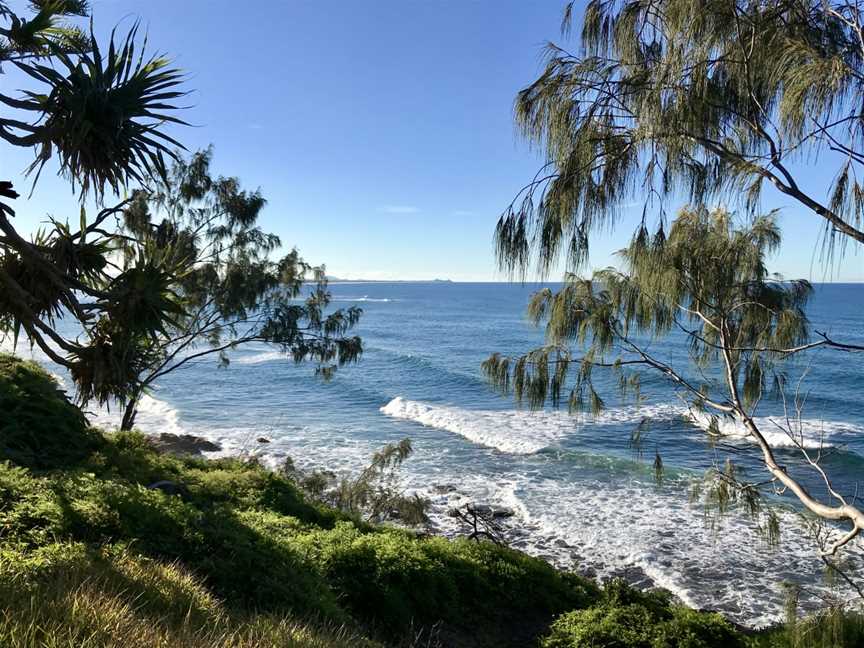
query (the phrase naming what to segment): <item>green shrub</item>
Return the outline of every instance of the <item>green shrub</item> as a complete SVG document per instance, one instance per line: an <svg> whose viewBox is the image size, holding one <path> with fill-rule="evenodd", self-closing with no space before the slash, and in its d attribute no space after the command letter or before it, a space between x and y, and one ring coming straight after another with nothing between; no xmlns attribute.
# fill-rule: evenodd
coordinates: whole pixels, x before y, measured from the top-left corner
<svg viewBox="0 0 864 648"><path fill-rule="evenodd" d="M68 400L51 375L34 362L24 360L12 355L0 353L0 459L10 459L21 465L37 468L51 468L71 465L85 457L98 446L101 436L91 430L80 410Z"/></svg>
<svg viewBox="0 0 864 648"><path fill-rule="evenodd" d="M307 503L292 482L261 467L237 461L180 459L158 454L136 434L111 434L99 451L74 469L36 474L8 463L0 465L0 523L6 544L33 555L55 540L94 548L123 544L156 559L178 561L198 575L212 592L238 609L307 615L341 624L351 618L391 638L442 622L449 627L484 628L491 645L502 644L510 624L520 624L539 632L556 614L591 603L599 593L589 581L559 573L544 562L492 544L418 537L410 532L358 523L335 511ZM188 495L183 498L145 487L145 481L169 478L187 486Z"/></svg>
<svg viewBox="0 0 864 648"><path fill-rule="evenodd" d="M668 594L663 592L639 592L622 581L613 581L605 588L602 600L595 606L589 609L573 611L561 616L552 624L550 634L540 643L544 648L745 648L745 639L719 614L698 612L672 603Z"/></svg>
<svg viewBox="0 0 864 648"><path fill-rule="evenodd" d="M498 627L500 617L515 616L527 623L541 617L547 621L560 611L590 604L598 595L597 587L582 578L562 574L544 562L497 545L464 540L450 541L439 537L419 538L407 531L386 528L366 534L350 523L342 522L330 531L314 531L288 539L303 554L311 557L351 612L388 632L395 633L410 626L428 626L440 621L453 625Z"/></svg>

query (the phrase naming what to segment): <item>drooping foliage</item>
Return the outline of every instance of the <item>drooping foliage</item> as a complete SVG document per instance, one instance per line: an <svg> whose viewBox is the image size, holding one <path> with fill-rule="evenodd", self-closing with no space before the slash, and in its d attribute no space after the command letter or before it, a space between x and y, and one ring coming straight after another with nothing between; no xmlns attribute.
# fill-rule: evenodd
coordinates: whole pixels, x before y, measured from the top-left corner
<svg viewBox="0 0 864 648"><path fill-rule="evenodd" d="M566 402L572 411L602 409L603 401L591 382L596 366L617 371L623 388L639 390L639 369L667 370L666 362L646 352L646 337L660 338L675 332L685 334L694 369L701 370L716 364L728 352L735 385L740 387L747 405L758 401L769 382L775 362L788 354L790 348L804 344L810 334L804 308L812 289L807 281L785 281L768 273L764 258L779 246L780 236L774 215L760 216L741 226L726 210L687 209L680 212L666 235L662 227L652 234L643 226L620 254L623 270L608 268L597 272L589 280L570 273L559 292L546 287L535 294L529 304L529 317L537 324L545 324L547 345L514 360L495 354L484 365L484 369L500 388L512 389L517 399L536 408ZM708 402L719 404L718 413L728 412L730 398L724 377L699 371L680 371L676 383L690 402L701 409ZM572 346L586 352L575 357Z"/></svg>
<svg viewBox="0 0 864 648"><path fill-rule="evenodd" d="M797 470L812 470L824 482L829 497L820 500L805 488L797 471L778 463L772 443L753 417L763 397L786 394L785 376L778 366L785 358L811 348L835 344L828 336L812 342L804 309L812 289L807 281L787 281L766 271L766 257L780 245L780 234L773 214L757 216L739 224L725 209L690 208L681 211L666 234L662 224L652 236L643 226L620 254L623 269L610 268L596 272L589 280L569 273L561 290L543 289L534 295L528 311L535 324L545 324L546 345L514 359L494 353L482 366L493 385L535 408L566 402L571 411L600 411L605 403L593 380L595 371L610 370L617 375L623 396L639 398L644 370L664 377L687 404L693 417L705 416L712 444L722 440L721 420L732 420L753 442L754 454L771 476L766 482L754 482L741 476L731 461L710 471L707 504L720 514L737 504L755 518L771 544L777 541L778 525L774 511L761 505L762 486L794 494L807 509L826 520L851 522L851 530L841 534L834 528L823 550L828 557L856 537L864 526L864 514L854 503L854 495L837 492L821 465L822 453L809 454L801 427L789 424L781 428L793 446L801 451L805 462ZM689 362L680 367L653 350L652 341L674 336L687 351ZM654 467L663 470L659 454Z"/></svg>
<svg viewBox="0 0 864 648"><path fill-rule="evenodd" d="M581 39L575 54L560 45L548 44L544 72L517 96L514 116L523 137L543 151L547 161L500 218L496 234L498 258L505 270L526 271L534 261L546 272L563 256L571 272L579 269L587 258L590 234L614 225L624 205L643 202L645 218L653 213L662 223L668 203L683 200L697 205L719 200L757 214L764 186L772 186L824 221L826 251L834 250L833 242L864 244L864 186L860 178L864 149L864 50L861 9L858 2L811 0L592 0L583 7ZM802 183L811 173L809 166L836 170L831 185L812 191ZM563 32L568 35L579 6L571 1L566 7Z"/></svg>

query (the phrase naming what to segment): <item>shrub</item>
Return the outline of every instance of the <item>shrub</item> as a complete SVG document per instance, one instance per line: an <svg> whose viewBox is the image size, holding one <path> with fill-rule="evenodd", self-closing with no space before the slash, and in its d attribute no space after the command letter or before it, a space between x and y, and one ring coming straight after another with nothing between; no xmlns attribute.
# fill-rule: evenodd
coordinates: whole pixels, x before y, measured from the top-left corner
<svg viewBox="0 0 864 648"><path fill-rule="evenodd" d="M52 376L34 362L24 360L12 355L0 353L0 458L10 459L21 465L37 468L51 468L70 465L83 459L98 446L101 437L89 428L81 411L69 401Z"/></svg>
<svg viewBox="0 0 864 648"><path fill-rule="evenodd" d="M622 581L613 581L605 588L602 600L591 609L572 611L560 617L552 624L550 634L541 642L542 648L580 648L588 646L595 648L745 648L745 639L719 614L699 612L672 603L668 594L663 592L639 592Z"/></svg>
<svg viewBox="0 0 864 648"><path fill-rule="evenodd" d="M561 610L588 605L597 597L596 586L582 578L562 574L544 562L490 543L478 543L465 540L451 541L438 537L420 538L406 531L388 528L365 534L352 524L343 522L330 532L313 531L288 540L302 553L311 557L351 612L391 634L397 634L410 626L429 626L440 621L456 626L498 628L502 619L530 624L542 619L546 622Z"/></svg>

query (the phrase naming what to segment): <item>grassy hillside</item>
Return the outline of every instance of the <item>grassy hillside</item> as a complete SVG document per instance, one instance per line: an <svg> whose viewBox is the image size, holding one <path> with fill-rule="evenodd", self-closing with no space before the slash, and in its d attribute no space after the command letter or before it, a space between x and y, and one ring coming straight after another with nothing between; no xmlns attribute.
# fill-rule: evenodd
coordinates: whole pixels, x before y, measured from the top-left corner
<svg viewBox="0 0 864 648"><path fill-rule="evenodd" d="M555 570L545 562L493 544L418 536L405 530L370 525L308 499L289 478L240 459L209 460L173 457L156 451L139 433L103 434L90 429L47 374L35 364L0 355L0 645L11 648L110 647L286 646L291 647L382 646L542 646L557 648L582 646L671 647L743 646L746 640L717 615L702 614L674 605L663 595L641 595L618 583L602 591L591 581ZM159 482L171 482L165 490L147 487Z"/></svg>

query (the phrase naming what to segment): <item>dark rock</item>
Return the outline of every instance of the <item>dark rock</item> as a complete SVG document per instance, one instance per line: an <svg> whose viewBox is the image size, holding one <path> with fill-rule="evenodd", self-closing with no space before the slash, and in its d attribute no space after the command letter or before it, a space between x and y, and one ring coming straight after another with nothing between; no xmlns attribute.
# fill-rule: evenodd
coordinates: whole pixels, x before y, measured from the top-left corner
<svg viewBox="0 0 864 648"><path fill-rule="evenodd" d="M168 480L161 480L148 485L147 488L153 490L160 490L168 495L181 497L183 499L188 499L189 495L189 492L185 485L176 483Z"/></svg>
<svg viewBox="0 0 864 648"><path fill-rule="evenodd" d="M487 517L491 517L493 514L493 506L486 504L473 504L469 506L469 510L474 513L480 516Z"/></svg>
<svg viewBox="0 0 864 648"><path fill-rule="evenodd" d="M219 445L203 438L189 434L182 434L162 433L157 436L150 438L151 444L157 449L163 452L176 455L188 455L199 456L204 452L213 452L223 449Z"/></svg>
<svg viewBox="0 0 864 648"><path fill-rule="evenodd" d="M432 487L432 491L437 494L446 494L455 492L457 490L455 485L450 484L437 484Z"/></svg>
<svg viewBox="0 0 864 648"><path fill-rule="evenodd" d="M257 438L257 442L263 444L267 444L271 442L268 438L262 436L262 437Z"/></svg>
<svg viewBox="0 0 864 648"><path fill-rule="evenodd" d="M480 504L472 507L477 513L485 517L489 517L498 519L503 518L507 518L515 516L515 511L509 507L485 504Z"/></svg>

